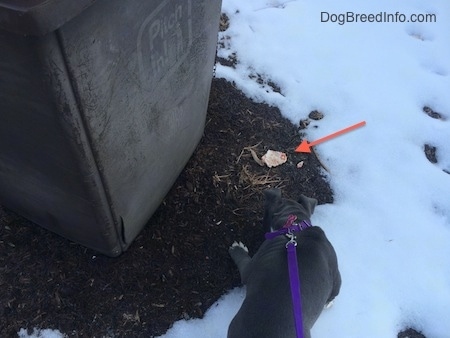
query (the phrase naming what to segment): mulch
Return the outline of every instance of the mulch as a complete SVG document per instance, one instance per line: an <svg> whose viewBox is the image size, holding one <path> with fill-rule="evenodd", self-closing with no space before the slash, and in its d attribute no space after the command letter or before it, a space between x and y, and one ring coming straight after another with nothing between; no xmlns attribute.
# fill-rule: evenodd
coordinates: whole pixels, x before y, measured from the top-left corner
<svg viewBox="0 0 450 338"><path fill-rule="evenodd" d="M0 337L16 337L20 328L55 328L71 337L154 337L162 334L177 320L202 317L206 310L223 294L240 284L238 272L228 255L228 248L234 240L241 240L254 253L263 240L262 217L263 190L270 187L281 187L285 196L295 198L301 193L318 199L319 203L333 203L333 195L326 179L326 173L315 154L301 154L293 152L301 139L301 132L310 122L307 118L295 125L281 116L277 108L251 101L231 83L221 79L213 79L204 136L193 155L159 208L125 254L115 258L110 258L71 242L32 223L11 211L0 207ZM253 158L250 149L260 156L270 149L288 153L288 163L275 168L260 167ZM402 338L425 337L410 328L397 335ZM299 161L304 161L303 167L297 168Z"/></svg>

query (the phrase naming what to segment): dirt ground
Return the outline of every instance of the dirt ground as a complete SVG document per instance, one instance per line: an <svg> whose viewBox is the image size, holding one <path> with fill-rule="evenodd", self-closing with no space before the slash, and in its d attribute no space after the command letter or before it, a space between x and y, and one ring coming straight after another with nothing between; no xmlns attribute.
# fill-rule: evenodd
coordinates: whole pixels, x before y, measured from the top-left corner
<svg viewBox="0 0 450 338"><path fill-rule="evenodd" d="M301 193L318 199L319 203L333 203L333 194L326 180L326 172L314 154L298 154L293 152L301 139L301 129L320 125L320 120L305 119L295 126L282 117L276 108L252 102L231 84L222 79L213 79L204 137L192 157L157 211L126 253L117 258L109 258L71 242L37 226L18 215L0 206L0 337L16 337L20 328L56 328L72 337L153 337L164 333L174 321L203 316L204 312L224 293L240 284L238 273L228 255L228 247L235 240L242 240L254 253L263 240L262 220L262 191L269 187L281 187L285 196L294 198ZM279 167L269 169L258 165L252 156L250 149L260 156L270 149L285 151L288 155L287 163ZM401 338L414 338L425 337L409 328L397 336ZM310 116L317 119L318 111ZM303 168L296 167L303 160Z"/></svg>

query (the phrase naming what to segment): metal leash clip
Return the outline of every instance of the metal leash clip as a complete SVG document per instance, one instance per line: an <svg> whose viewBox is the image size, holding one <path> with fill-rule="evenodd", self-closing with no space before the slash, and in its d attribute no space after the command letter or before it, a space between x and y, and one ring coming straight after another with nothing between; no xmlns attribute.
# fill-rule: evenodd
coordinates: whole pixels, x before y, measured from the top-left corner
<svg viewBox="0 0 450 338"><path fill-rule="evenodd" d="M288 248L289 244L294 244L292 245L297 246L296 237L293 232L289 229L287 233L285 234L286 236L289 240L286 244L286 248Z"/></svg>

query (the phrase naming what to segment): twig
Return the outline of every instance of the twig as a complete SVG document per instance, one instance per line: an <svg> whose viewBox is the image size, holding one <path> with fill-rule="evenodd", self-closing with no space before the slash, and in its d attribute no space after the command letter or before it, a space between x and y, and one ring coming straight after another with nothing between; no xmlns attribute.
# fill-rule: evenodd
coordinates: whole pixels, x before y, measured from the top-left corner
<svg viewBox="0 0 450 338"><path fill-rule="evenodd" d="M260 165L261 166L265 166L265 162L260 159L259 158L254 150L250 148L249 150L250 150L252 157L256 163Z"/></svg>
<svg viewBox="0 0 450 338"><path fill-rule="evenodd" d="M261 144L262 142L261 140L260 142L252 146L248 146L243 148L241 152L236 161L236 164L239 163L240 159L242 156L245 150L249 150L252 154L252 157L255 159L253 156L253 152L254 152L253 148L255 148ZM257 160L258 164L260 163ZM256 153L255 154L256 156Z"/></svg>
<svg viewBox="0 0 450 338"><path fill-rule="evenodd" d="M319 163L325 170L326 171L329 173L330 173L330 171L324 164L320 159L317 154L314 150L314 148L313 147L309 148L313 151L312 152L315 156Z"/></svg>

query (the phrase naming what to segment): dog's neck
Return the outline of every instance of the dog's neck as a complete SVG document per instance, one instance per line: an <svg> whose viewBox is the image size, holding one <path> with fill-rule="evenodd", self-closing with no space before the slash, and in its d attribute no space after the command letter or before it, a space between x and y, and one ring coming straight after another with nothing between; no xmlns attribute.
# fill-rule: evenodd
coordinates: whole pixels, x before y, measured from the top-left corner
<svg viewBox="0 0 450 338"><path fill-rule="evenodd" d="M297 221L297 216L295 215L289 215L285 223L282 228L279 229L274 231L273 230L269 233L266 233L265 236L266 239L272 239L280 235L285 235L289 233L293 233L302 231L313 226L310 221L308 220L303 220L299 222L295 222Z"/></svg>
<svg viewBox="0 0 450 338"><path fill-rule="evenodd" d="M297 219L297 217L298 216L290 214L292 215L289 215L287 219L285 225L284 223L283 228L288 228L292 226L295 222Z"/></svg>

